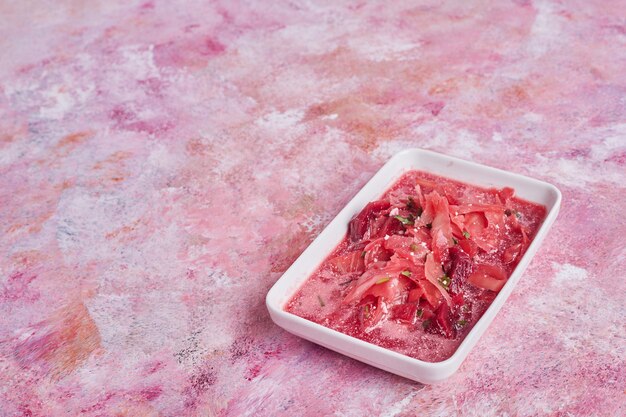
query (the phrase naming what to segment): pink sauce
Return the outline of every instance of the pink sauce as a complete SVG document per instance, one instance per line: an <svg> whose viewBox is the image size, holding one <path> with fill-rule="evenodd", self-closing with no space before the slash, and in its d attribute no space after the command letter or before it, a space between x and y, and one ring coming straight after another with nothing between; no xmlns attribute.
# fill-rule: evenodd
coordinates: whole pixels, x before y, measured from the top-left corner
<svg viewBox="0 0 626 417"><path fill-rule="evenodd" d="M287 303L285 310L314 322L366 341L424 361L435 362L444 360L452 355L467 334L489 306L512 272L535 235L545 216L545 207L516 198L512 189L486 189L418 171L412 171L405 174L378 200L369 204L351 221L345 238Z"/></svg>

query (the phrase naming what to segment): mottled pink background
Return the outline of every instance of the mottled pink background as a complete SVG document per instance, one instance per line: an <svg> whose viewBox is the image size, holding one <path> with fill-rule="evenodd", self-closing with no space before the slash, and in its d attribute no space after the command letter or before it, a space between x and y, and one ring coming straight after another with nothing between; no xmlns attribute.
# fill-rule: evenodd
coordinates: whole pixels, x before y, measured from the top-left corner
<svg viewBox="0 0 626 417"><path fill-rule="evenodd" d="M4 1L0 8L0 416L581 416L626 415L626 243L626 26L624 1L457 1L442 7L439 2L187 1ZM557 222L507 304L456 375L440 385L426 387L362 364L288 334L270 322L264 303L266 291L323 227L393 153L409 147L426 148L550 181L563 190L564 202Z"/></svg>

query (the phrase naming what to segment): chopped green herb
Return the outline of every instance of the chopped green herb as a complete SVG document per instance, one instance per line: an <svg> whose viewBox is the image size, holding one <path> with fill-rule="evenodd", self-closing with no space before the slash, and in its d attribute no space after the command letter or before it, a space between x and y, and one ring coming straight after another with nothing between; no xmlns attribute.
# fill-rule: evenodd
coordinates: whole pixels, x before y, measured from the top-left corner
<svg viewBox="0 0 626 417"><path fill-rule="evenodd" d="M320 295L317 296L320 306L323 307L325 306L325 302L323 300Z"/></svg>
<svg viewBox="0 0 626 417"><path fill-rule="evenodd" d="M423 316L423 309L419 309L416 311L416 315L419 319L420 318Z"/></svg>
<svg viewBox="0 0 626 417"><path fill-rule="evenodd" d="M467 321L463 319L458 321L457 320L457 324L460 326L463 326L467 324Z"/></svg>
<svg viewBox="0 0 626 417"><path fill-rule="evenodd" d="M443 277L439 279L439 282L446 290L450 288L449 287L451 283L451 278L446 275L443 276Z"/></svg>
<svg viewBox="0 0 626 417"><path fill-rule="evenodd" d="M432 227L432 223L429 223L425 226L429 229L433 228Z"/></svg>
<svg viewBox="0 0 626 417"><path fill-rule="evenodd" d="M468 305L463 305L461 309L462 309L463 312L469 312L470 309Z"/></svg>
<svg viewBox="0 0 626 417"><path fill-rule="evenodd" d="M469 239L471 235L470 234L469 232L465 231L464 230L463 234L465 238Z"/></svg>
<svg viewBox="0 0 626 417"><path fill-rule="evenodd" d="M403 225L412 225L414 224L413 220L409 217L405 217L398 215L397 215L393 217L400 221Z"/></svg>
<svg viewBox="0 0 626 417"><path fill-rule="evenodd" d="M364 258L365 257L367 252L366 251L362 251L361 256L361 258Z"/></svg>
<svg viewBox="0 0 626 417"><path fill-rule="evenodd" d="M516 210L514 212L517 218L520 219L521 219L522 216L520 212Z"/></svg>
<svg viewBox="0 0 626 417"><path fill-rule="evenodd" d="M452 239L454 244L454 245L458 245L458 241L457 239L453 237Z"/></svg>
<svg viewBox="0 0 626 417"><path fill-rule="evenodd" d="M403 275L407 277L409 277L413 274L410 271L406 270L402 272L401 271L401 275Z"/></svg>
<svg viewBox="0 0 626 417"><path fill-rule="evenodd" d="M425 320L422 324L423 328L426 329L431 326L431 320L429 319L427 320Z"/></svg>
<svg viewBox="0 0 626 417"><path fill-rule="evenodd" d="M370 313L370 306L368 303L366 306L365 304L365 310L364 308L365 312L366 318L369 317Z"/></svg>
<svg viewBox="0 0 626 417"><path fill-rule="evenodd" d="M386 282L390 280L390 278L389 277L386 277L382 278L377 281L376 280L376 284L381 284Z"/></svg>
<svg viewBox="0 0 626 417"><path fill-rule="evenodd" d="M410 245L411 252L412 251L416 251L418 248L417 244L414 243Z"/></svg>
<svg viewBox="0 0 626 417"><path fill-rule="evenodd" d="M417 210L416 216L419 217L422 215L423 211L422 207L419 207Z"/></svg>

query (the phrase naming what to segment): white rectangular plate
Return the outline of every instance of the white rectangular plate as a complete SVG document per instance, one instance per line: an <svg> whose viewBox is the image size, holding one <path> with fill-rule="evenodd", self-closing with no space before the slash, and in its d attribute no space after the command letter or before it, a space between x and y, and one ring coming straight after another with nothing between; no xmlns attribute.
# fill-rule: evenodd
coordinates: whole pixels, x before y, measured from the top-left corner
<svg viewBox="0 0 626 417"><path fill-rule="evenodd" d="M422 383L433 383L446 379L454 373L492 321L512 291L552 225L558 213L561 200L561 192L553 185L527 177L421 149L410 149L401 152L392 157L339 213L272 287L266 296L266 304L272 319L277 325L296 335L373 366ZM406 172L412 170L419 170L467 183L484 187L512 187L517 197L546 206L547 215L531 244L508 280L491 305L462 342L453 355L444 361L432 363L419 360L344 334L284 311L284 307L291 297L341 241L345 237L349 221L364 208L366 204L379 198Z"/></svg>

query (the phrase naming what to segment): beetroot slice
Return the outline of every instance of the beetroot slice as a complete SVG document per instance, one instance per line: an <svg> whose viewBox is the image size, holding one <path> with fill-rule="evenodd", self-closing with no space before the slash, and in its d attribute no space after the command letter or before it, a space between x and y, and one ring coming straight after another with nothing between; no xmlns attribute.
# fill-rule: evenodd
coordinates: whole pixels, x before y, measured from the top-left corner
<svg viewBox="0 0 626 417"><path fill-rule="evenodd" d="M352 273L354 272L363 273L365 269L364 258L362 251L354 251L341 255L337 256L327 261L332 267L342 274Z"/></svg>
<svg viewBox="0 0 626 417"><path fill-rule="evenodd" d="M362 330L365 331L374 327L380 322L384 315L384 302L381 297L367 296L359 305L359 322Z"/></svg>
<svg viewBox="0 0 626 417"><path fill-rule="evenodd" d="M351 241L356 242L362 239L368 229L368 226L371 219L379 215L381 211L388 209L390 206L390 202L383 200L368 203L361 212L350 221L348 228Z"/></svg>
<svg viewBox="0 0 626 417"><path fill-rule="evenodd" d="M442 303L436 311L434 317L431 319L429 327L428 325L425 330L430 333L440 334L447 338L454 338L456 335L456 329L453 325L452 321L452 317L450 308L446 303Z"/></svg>
<svg viewBox="0 0 626 417"><path fill-rule="evenodd" d="M465 286L468 278L473 273L473 263L469 255L457 245L455 245L449 249L449 253L451 261L451 265L449 271L449 275L451 279L450 290L450 294L457 294L461 292Z"/></svg>
<svg viewBox="0 0 626 417"><path fill-rule="evenodd" d="M478 252L478 247L475 242L474 242L470 239L466 238L459 240L459 245L472 259Z"/></svg>
<svg viewBox="0 0 626 417"><path fill-rule="evenodd" d="M396 234L399 232L404 230L403 224L397 219L393 217L388 217L381 227L375 237L383 237L386 235L391 236Z"/></svg>
<svg viewBox="0 0 626 417"><path fill-rule="evenodd" d="M391 317L400 321L410 324L414 324L417 319L417 312L418 308L416 303L406 303L402 304L394 305L391 310Z"/></svg>

